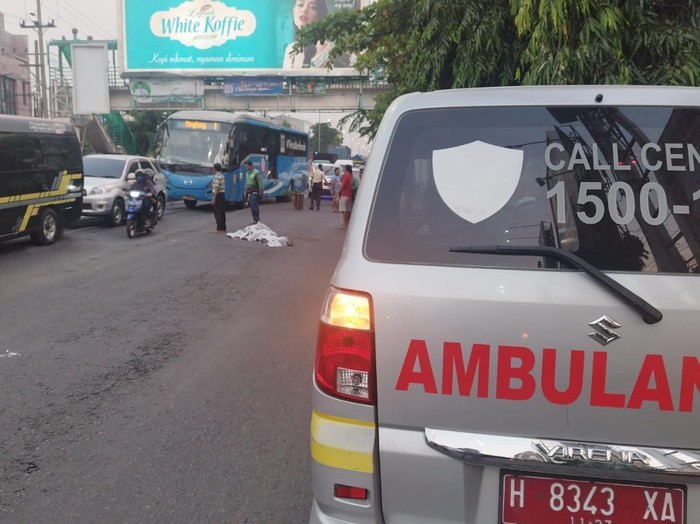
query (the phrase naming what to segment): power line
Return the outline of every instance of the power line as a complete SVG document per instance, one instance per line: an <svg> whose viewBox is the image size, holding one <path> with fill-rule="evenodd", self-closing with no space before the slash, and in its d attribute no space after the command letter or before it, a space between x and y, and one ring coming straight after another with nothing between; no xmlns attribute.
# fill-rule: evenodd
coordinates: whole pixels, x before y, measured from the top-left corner
<svg viewBox="0 0 700 524"><path fill-rule="evenodd" d="M73 7L68 4L64 4L63 7L69 15L73 17L77 20L82 24L89 27L97 33L97 36L102 35L106 39L112 38L109 36L110 32ZM63 20L67 22L64 17Z"/></svg>

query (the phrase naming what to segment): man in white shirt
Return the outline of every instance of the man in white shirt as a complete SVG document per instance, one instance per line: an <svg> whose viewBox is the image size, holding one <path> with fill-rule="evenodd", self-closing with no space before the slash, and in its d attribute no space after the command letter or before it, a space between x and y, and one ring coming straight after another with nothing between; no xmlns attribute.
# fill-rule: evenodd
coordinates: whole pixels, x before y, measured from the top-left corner
<svg viewBox="0 0 700 524"><path fill-rule="evenodd" d="M320 205L322 193L324 174L321 163L316 168L312 170L310 178L311 188L310 205L309 209L313 209L315 201L316 205L316 209L320 211Z"/></svg>

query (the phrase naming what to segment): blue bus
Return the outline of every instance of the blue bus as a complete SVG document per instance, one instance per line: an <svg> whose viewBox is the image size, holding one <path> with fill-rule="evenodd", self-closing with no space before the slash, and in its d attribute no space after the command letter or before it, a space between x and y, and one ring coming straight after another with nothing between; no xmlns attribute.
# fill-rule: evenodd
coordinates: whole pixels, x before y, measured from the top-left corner
<svg viewBox="0 0 700 524"><path fill-rule="evenodd" d="M304 192L307 188L308 156L308 133L284 127L273 121L247 114L237 114L219 111L197 110L186 110L174 113L159 128L159 150L158 159L167 181L167 195L169 200L183 200L187 208L194 208L199 201L210 203L212 199L212 164L219 162L222 166L222 172L226 180L225 195L227 203L240 205L244 204L246 172L242 164L249 159L262 174L265 181L264 198L275 198L279 201L287 201L293 192Z"/></svg>

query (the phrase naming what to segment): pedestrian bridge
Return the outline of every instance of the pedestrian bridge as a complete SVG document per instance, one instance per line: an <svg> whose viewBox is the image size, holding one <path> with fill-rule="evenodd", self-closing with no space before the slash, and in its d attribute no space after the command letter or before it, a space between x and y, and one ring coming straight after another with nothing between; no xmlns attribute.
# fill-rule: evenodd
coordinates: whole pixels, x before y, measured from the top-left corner
<svg viewBox="0 0 700 524"><path fill-rule="evenodd" d="M110 86L110 106L112 111L149 110L205 109L231 111L330 112L365 110L374 109L376 97L389 89L390 85L382 84L349 83L340 85L334 84L327 86L324 94L308 94L291 91L285 95L265 96L248 95L244 96L225 96L221 87L206 87L203 95L184 97L171 96L159 97L151 97L145 100L132 95L127 86Z"/></svg>

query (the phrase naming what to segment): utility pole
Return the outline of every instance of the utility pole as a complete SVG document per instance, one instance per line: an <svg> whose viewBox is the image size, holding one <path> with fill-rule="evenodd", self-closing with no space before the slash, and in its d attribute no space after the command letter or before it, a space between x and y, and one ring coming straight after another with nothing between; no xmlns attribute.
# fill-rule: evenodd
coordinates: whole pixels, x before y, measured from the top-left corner
<svg viewBox="0 0 700 524"><path fill-rule="evenodd" d="M42 83L39 56L39 46L37 41L35 39L34 44L35 51L34 56L34 61L35 73L34 77L36 85L35 95L37 115L34 116L44 117L44 103L41 98L40 91L40 84Z"/></svg>
<svg viewBox="0 0 700 524"><path fill-rule="evenodd" d="M56 28L54 20L50 20L47 24L42 24L41 5L41 0L37 0L37 11L36 13L37 19L30 24L26 24L24 20L21 20L20 27L25 28L31 28L36 30L38 34L38 59L39 75L36 80L40 84L41 100L40 117L48 118L48 104L46 74L44 64L44 52L43 30L46 28Z"/></svg>

